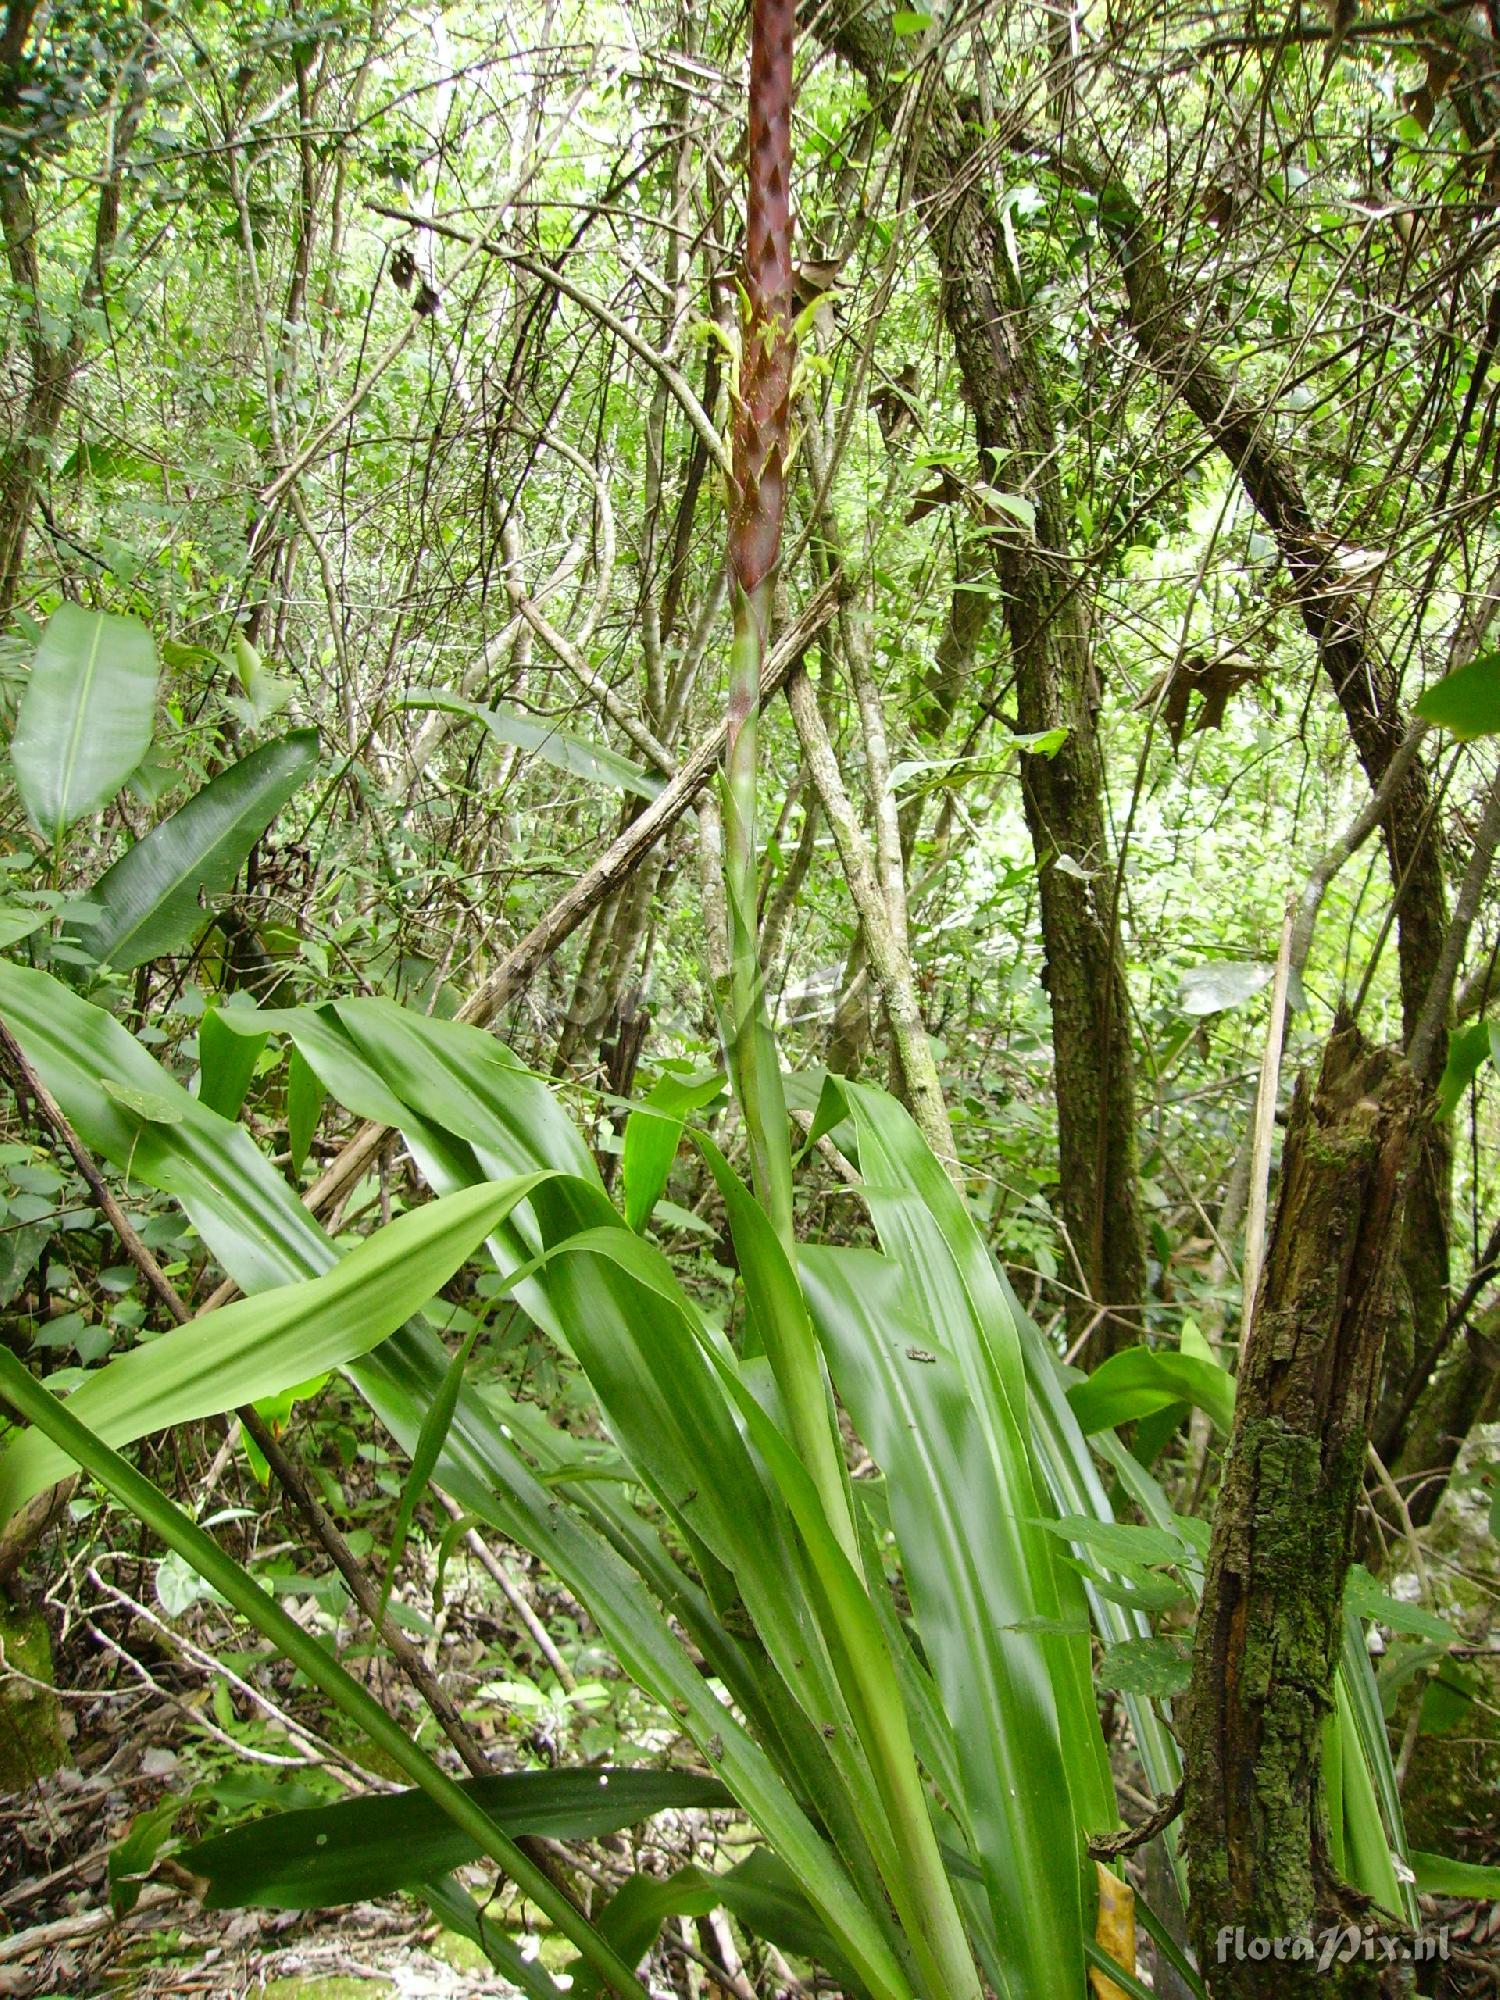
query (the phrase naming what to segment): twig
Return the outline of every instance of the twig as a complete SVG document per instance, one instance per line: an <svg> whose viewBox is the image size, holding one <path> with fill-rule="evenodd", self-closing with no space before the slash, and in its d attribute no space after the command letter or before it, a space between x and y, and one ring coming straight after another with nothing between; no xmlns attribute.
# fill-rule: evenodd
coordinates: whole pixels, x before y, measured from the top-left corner
<svg viewBox="0 0 1500 2000"><path fill-rule="evenodd" d="M1467 1318L1485 1285L1500 1268L1500 1222L1496 1222L1468 1282L1451 1307L1443 1326L1421 1355L1414 1360L1400 1408L1394 1419L1387 1427L1383 1440L1389 1449L1391 1439L1401 1436L1427 1386L1432 1373Z"/></svg>
<svg viewBox="0 0 1500 2000"><path fill-rule="evenodd" d="M524 1624L542 1656L564 1690L571 1694L576 1684L573 1674L531 1605L502 1562L475 1528L470 1527L465 1534L466 1546L493 1580L512 1609ZM446 1493L434 1488L440 1504L453 1521L464 1519L464 1510Z"/></svg>
<svg viewBox="0 0 1500 2000"><path fill-rule="evenodd" d="M74 1943L116 1926L118 1920L111 1909L103 1907L36 1926L0 1940L0 1965L31 1957L60 1945ZM142 1915L179 1898L180 1890L159 1885L148 1885L141 1892L131 1915Z"/></svg>
<svg viewBox="0 0 1500 2000"><path fill-rule="evenodd" d="M514 609L564 665L581 687L598 701L608 715L656 770L669 777L676 771L672 755L649 729L632 716L611 687L596 674L573 643L548 620L533 600L517 588L509 593Z"/></svg>
<svg viewBox="0 0 1500 2000"><path fill-rule="evenodd" d="M904 1098L927 1143L954 1179L960 1180L948 1114L911 967L881 887L874 853L850 801L815 693L803 670L788 679L787 696L808 772L835 843L889 1020Z"/></svg>
<svg viewBox="0 0 1500 2000"><path fill-rule="evenodd" d="M1266 1042L1255 1106L1248 1203L1243 1250L1241 1335L1242 1351L1249 1339L1264 1252L1271 1148L1283 1043L1295 906L1289 897L1277 959Z"/></svg>
<svg viewBox="0 0 1500 2000"><path fill-rule="evenodd" d="M364 204L373 212L435 233L469 246L471 255L484 250L549 285L591 314L665 382L720 472L729 477L731 457L712 420L679 370L612 309L569 279L557 269L484 236L477 236L406 210L374 202Z"/></svg>
<svg viewBox="0 0 1500 2000"><path fill-rule="evenodd" d="M1091 1858L1107 1862L1139 1848L1160 1834L1181 1814L1184 1805L1185 1783L1180 1781L1173 1793L1158 1798L1153 1811L1134 1827L1111 1834L1090 1837L1086 1848Z"/></svg>
<svg viewBox="0 0 1500 2000"><path fill-rule="evenodd" d="M236 1739L193 1701L173 1693L161 1685L139 1658L90 1618L85 1621L85 1628L93 1640L191 1729L201 1732L240 1759L280 1771L305 1771L309 1765L319 1765L324 1761L320 1755L282 1755Z"/></svg>
<svg viewBox="0 0 1500 2000"><path fill-rule="evenodd" d="M335 1778L351 1787L370 1788L370 1773L339 1747L315 1734L264 1691L119 1586L102 1575L98 1564L111 1560L134 1563L135 1557L116 1550L100 1551L86 1569L88 1580L105 1599L156 1633L163 1646L211 1678L222 1680L287 1734L288 1739L307 1753L297 1762L318 1764L330 1770ZM101 1646L116 1650L131 1670L140 1673L153 1693L167 1702L176 1701L90 1617L87 1627Z"/></svg>
<svg viewBox="0 0 1500 2000"><path fill-rule="evenodd" d="M1436 1609L1436 1601L1418 1533L1406 1500L1373 1444L1367 1441L1367 1457L1378 1484L1395 1510L1418 1583L1421 1600L1430 1609Z"/></svg>
<svg viewBox="0 0 1500 2000"><path fill-rule="evenodd" d="M1357 816L1313 867L1297 904L1291 947L1291 967L1299 972L1304 968L1310 951L1315 924L1324 894L1337 873L1379 826L1417 754L1430 725L1420 716L1412 722L1381 778L1380 783Z"/></svg>
<svg viewBox="0 0 1500 2000"><path fill-rule="evenodd" d="M330 440L360 408L375 384L402 354L425 323L422 316L414 312L398 336L388 345L337 411L258 495L263 510L269 510L310 465ZM540 145L533 149L516 180L497 204L502 213L523 193L545 155ZM586 72L554 129L553 140L566 131L579 104L589 89L596 87L599 79ZM443 282L450 288L488 245L483 238L473 242ZM409 222L418 223L422 218L406 217Z"/></svg>

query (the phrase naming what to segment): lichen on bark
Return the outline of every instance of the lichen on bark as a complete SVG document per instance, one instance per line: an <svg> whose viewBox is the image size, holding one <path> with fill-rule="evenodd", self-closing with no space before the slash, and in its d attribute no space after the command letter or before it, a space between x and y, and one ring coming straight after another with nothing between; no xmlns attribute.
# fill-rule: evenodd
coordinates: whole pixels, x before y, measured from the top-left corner
<svg viewBox="0 0 1500 2000"><path fill-rule="evenodd" d="M1341 1604L1393 1296L1407 1179L1420 1115L1421 1091L1398 1052L1370 1047L1346 1020L1335 1029L1315 1085L1299 1080L1288 1127L1275 1222L1238 1383L1235 1426L1216 1510L1189 1688L1179 1714L1186 1766L1185 1828L1194 1937L1212 1985L1215 1941L1225 1929L1268 1939L1304 1937L1364 1917L1362 1901L1333 1870L1323 1796L1322 1742L1341 1642ZM1236 1961L1213 1990L1252 2000L1301 1992L1378 1993L1380 1973L1363 1961L1318 1971L1316 1961Z"/></svg>

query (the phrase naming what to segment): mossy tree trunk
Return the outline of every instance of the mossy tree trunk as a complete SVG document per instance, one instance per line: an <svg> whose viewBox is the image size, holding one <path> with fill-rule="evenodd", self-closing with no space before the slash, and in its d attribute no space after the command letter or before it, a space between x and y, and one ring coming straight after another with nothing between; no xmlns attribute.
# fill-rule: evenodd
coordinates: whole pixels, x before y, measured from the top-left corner
<svg viewBox="0 0 1500 2000"><path fill-rule="evenodd" d="M1219 1936L1240 1927L1246 1940L1302 1938L1360 1918L1359 1900L1331 1867L1321 1780L1321 1746L1341 1641L1341 1604L1392 1302L1406 1192L1419 1124L1421 1091L1398 1052L1369 1047L1352 1024L1343 1022L1327 1047L1315 1088L1299 1080L1288 1127L1275 1223L1238 1385L1234 1433L1216 1511L1189 1689L1181 1715L1186 1774L1185 1821L1193 1934L1213 1992L1252 2000L1315 1992L1379 1992L1376 1968L1363 1963L1318 1970L1317 1960L1236 1960L1215 1976Z"/></svg>
<svg viewBox="0 0 1500 2000"><path fill-rule="evenodd" d="M1131 1341L1147 1290L1145 1240L1139 1192L1133 1055L1104 809L1104 771L1096 727L1097 692L1086 620L1069 557L1069 530L1057 460L1054 412L1027 302L1006 251L980 143L940 74L926 80L921 116L900 128L909 134L911 197L923 216L943 281L942 309L975 417L982 480L1024 497L1035 510L1033 532L996 530L991 539L1015 677L1019 729L1025 733L1067 732L1055 756L1025 755L1021 761L1023 804L1039 872L1040 910L1050 1002L1059 1128L1060 1207L1088 1297L1076 1300L1069 1317L1076 1333L1092 1325L1090 1360ZM865 80L878 111L894 127L899 102L889 80L902 73L910 46L895 37L889 6L841 0L815 14L813 25Z"/></svg>
<svg viewBox="0 0 1500 2000"><path fill-rule="evenodd" d="M1131 327L1146 359L1196 418L1238 476L1248 500L1275 541L1295 590L1295 604L1372 790L1380 787L1410 727L1399 697L1400 673L1376 642L1368 589L1351 584L1334 559L1337 535L1316 511L1299 467L1263 407L1248 398L1214 360L1171 282L1156 234L1114 169L1073 151L1066 167L1098 196L1106 238L1119 261ZM1449 925L1433 776L1420 756L1412 760L1391 799L1382 830L1396 907L1396 941L1404 1033L1409 1042L1423 1014ZM1400 1402L1413 1355L1427 1355L1425 1379L1447 1315L1450 1268L1452 1136L1449 1125L1429 1120L1423 1131L1406 1201L1401 1271L1408 1305L1406 1339L1389 1354L1394 1400ZM1447 1036L1440 1033L1422 1060L1422 1082L1434 1086L1445 1064ZM1391 1432L1381 1439L1382 1456L1402 1471L1410 1470L1403 1433ZM1433 1505L1442 1489L1439 1481L1430 1491Z"/></svg>
<svg viewBox="0 0 1500 2000"><path fill-rule="evenodd" d="M29 44L40 9L36 0L11 0L0 20L0 118L10 135L0 158L0 238L19 310L25 386L18 418L0 448L0 625L7 624L20 594L26 539L40 479L82 364L90 326L107 307L106 279L120 232L124 165L145 108L159 8L155 0L143 9L141 43L114 80L122 95L99 176L91 247L71 314L46 306L37 214L30 179L34 167L32 126L44 122L33 108L36 90L50 87L44 71L33 75L27 66Z"/></svg>

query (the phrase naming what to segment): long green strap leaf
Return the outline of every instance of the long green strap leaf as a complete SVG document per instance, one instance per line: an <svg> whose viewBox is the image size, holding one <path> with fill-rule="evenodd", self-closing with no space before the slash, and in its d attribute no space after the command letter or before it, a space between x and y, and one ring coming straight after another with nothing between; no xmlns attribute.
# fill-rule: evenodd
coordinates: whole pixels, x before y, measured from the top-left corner
<svg viewBox="0 0 1500 2000"><path fill-rule="evenodd" d="M1032 1595L1017 1537L1029 1529L1030 1487L1020 1500L1005 1489L952 1356L929 1328L904 1318L899 1268L869 1250L805 1250L800 1259L812 1312L854 1424L886 1476L890 1510L925 1654L962 1747L962 1795L994 1913L1002 1962L1011 1991L1030 2000L1076 1993L1081 1972L1082 1913L1076 1857L1078 1830L1061 1748L1054 1689L1043 1647L1059 1608Z"/></svg>
<svg viewBox="0 0 1500 2000"><path fill-rule="evenodd" d="M527 2000L552 2000L558 1988L538 1959L527 1959L503 1927L503 1921L492 1917L450 1874L419 1885L416 1891L447 1930L472 1942Z"/></svg>
<svg viewBox="0 0 1500 2000"><path fill-rule="evenodd" d="M431 1481L454 1418L467 1364L481 1326L477 1322L456 1351L423 1423L412 1452L408 1474L402 1488L392 1532L379 1603L379 1621L383 1622L415 1513Z"/></svg>
<svg viewBox="0 0 1500 2000"><path fill-rule="evenodd" d="M505 1183L486 1184L422 1205L365 1239L327 1273L234 1302L126 1353L91 1374L69 1399L74 1415L112 1445L126 1444L150 1432L215 1415L285 1390L367 1353L424 1306L496 1226L548 1176L535 1174ZM34 1431L16 1440L0 1458L0 1521L63 1474L66 1456Z"/></svg>
<svg viewBox="0 0 1500 2000"><path fill-rule="evenodd" d="M902 1267L909 1313L956 1361L1002 1489L1021 1518L1013 1538L1015 1560L1024 1566L1026 1608L1019 1614L1044 1620L1034 1637L1053 1681L1063 1762L1078 1824L1092 1830L1109 1824L1115 1811L1113 1782L1096 1711L1087 1634L1072 1630L1085 1600L1050 1537L1034 1524L1046 1505L1036 1474L1024 1359L1016 1320L994 1259L945 1171L905 1109L885 1092L846 1083L841 1092L856 1125L864 1194L884 1250Z"/></svg>
<svg viewBox="0 0 1500 2000"><path fill-rule="evenodd" d="M0 1392L21 1414L182 1558L299 1669L380 1751L442 1808L554 1923L600 1974L606 1989L626 2000L649 2000L641 1983L540 1869L532 1863L467 1790L436 1766L367 1690L351 1677L315 1637L303 1630L250 1575L147 1478L112 1450L27 1371L18 1359L0 1347Z"/></svg>
<svg viewBox="0 0 1500 2000"><path fill-rule="evenodd" d="M271 1813L182 1850L176 1858L184 1868L207 1883L204 1906L317 1909L385 1896L435 1878L479 1857L474 1840L424 1790L352 1797L324 1806ZM459 1784L505 1832L568 1839L597 1839L667 1809L711 1809L732 1806L731 1796L718 1781L687 1772L592 1766L503 1773Z"/></svg>
<svg viewBox="0 0 1500 2000"><path fill-rule="evenodd" d="M887 1888L930 1989L945 1994L962 1993L973 1980L972 1964L943 1871L890 1658L870 1598L827 1519L813 1477L741 1378L733 1360L679 1295L673 1303L717 1378L726 1404L733 1407L772 1474L799 1531L822 1593L824 1631L890 1827L883 1856ZM570 1264L579 1253L608 1261L652 1290L661 1284L656 1252L626 1229L593 1230L560 1247ZM947 1902L951 1930L930 1935L925 1922ZM738 1575L747 1583L749 1563L742 1563ZM770 1644L778 1635L762 1625Z"/></svg>
<svg viewBox="0 0 1500 2000"><path fill-rule="evenodd" d="M800 1801L808 1800L833 1832L841 1797L827 1770L787 1752L755 1660L721 1629L646 1523L606 1487L579 1487L570 1508L540 1477L481 1398L464 1389L438 1470L442 1487L487 1526L534 1552L587 1605L626 1673L677 1715L751 1818L791 1867L877 2000L911 2000L911 1986L894 1952L884 1904L846 1843L836 1853ZM213 1253L247 1292L325 1270L337 1260L331 1243L243 1131L188 1094L113 1018L41 972L0 959L0 1010L87 1145L135 1178L176 1196ZM434 1187L453 1189L510 1172L560 1167L597 1190L598 1174L581 1138L543 1085L490 1037L379 1002L340 1003L358 1022L360 1040L342 1039L345 1082L329 1085L352 1109L365 1110L356 1092L380 1089ZM412 1451L450 1358L433 1334L410 1323L347 1371L374 1412L406 1452ZM439 1125L454 1117L484 1140L472 1152L395 1098L371 1067L366 1032L390 1038L378 1057L402 1092L421 1087ZM658 1592L757 1722L758 1742L695 1666L652 1594ZM176 1123L156 1126L99 1090L101 1078L128 1086L170 1107ZM544 1425L525 1433L543 1469L566 1464L564 1442ZM533 1205L548 1206L552 1190L542 1187Z"/></svg>

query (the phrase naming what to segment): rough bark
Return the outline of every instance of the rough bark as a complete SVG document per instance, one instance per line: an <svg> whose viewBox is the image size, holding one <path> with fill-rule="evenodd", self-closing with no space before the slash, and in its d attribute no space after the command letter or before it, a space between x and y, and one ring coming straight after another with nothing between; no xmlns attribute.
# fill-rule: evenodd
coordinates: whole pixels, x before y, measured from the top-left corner
<svg viewBox="0 0 1500 2000"><path fill-rule="evenodd" d="M1068 561L1068 529L1055 453L1055 424L1033 331L980 164L980 148L946 83L931 78L911 149L909 182L943 278L942 309L975 414L982 478L1028 499L1035 508L1034 536L998 532L992 540L1016 682L1019 726L1025 733L1067 729L1056 756L1022 758L1023 804L1039 868L1041 917L1052 1020L1062 1216L1092 1301L1077 1300L1072 1319L1081 1331L1101 1305L1108 1308L1089 1345L1095 1359L1131 1338L1146 1292L1146 1255L1139 1196L1134 1080L1125 981L1110 894L1112 875L1103 812L1104 776L1095 723L1097 697L1085 623ZM817 11L813 27L860 73L888 124L897 112L888 81L903 69L887 6L842 0ZM1054 864L1067 856L1078 872Z"/></svg>
<svg viewBox="0 0 1500 2000"><path fill-rule="evenodd" d="M1500 1403L1500 1307L1499 1303L1466 1324L1463 1339L1450 1347L1429 1377L1402 1429L1400 1464L1408 1516L1415 1527L1427 1525L1449 1481L1465 1440L1478 1425L1494 1422Z"/></svg>
<svg viewBox="0 0 1500 2000"><path fill-rule="evenodd" d="M21 301L27 380L24 404L17 425L0 450L0 626L7 624L19 593L26 539L37 485L83 358L89 321L105 305L107 273L119 235L122 168L145 105L158 9L153 5L144 10L144 33L98 183L91 253L72 314L60 336L50 333L42 308L42 276L36 212L29 187L24 142L0 168L0 230L10 277ZM0 122L24 133L30 114L19 93L27 78L22 59L38 8L33 0L11 0L0 29Z"/></svg>
<svg viewBox="0 0 1500 2000"><path fill-rule="evenodd" d="M1066 167L1099 194L1101 219L1125 282L1130 324L1143 353L1166 385L1178 394L1238 474L1246 494L1272 536L1296 590L1297 609L1372 789L1378 790L1409 732L1395 670L1370 631L1368 593L1339 570L1336 536L1320 523L1270 414L1241 395L1212 358L1171 286L1154 234L1120 179L1097 162L1070 152ZM1415 1033L1443 953L1449 916L1433 788L1427 765L1416 755L1392 793L1382 830L1397 909L1397 947L1404 1033ZM1447 1125L1427 1124L1407 1199L1401 1276L1409 1305L1405 1359L1429 1349L1448 1308L1452 1143ZM1430 1087L1441 1074L1446 1055L1446 1032L1431 1040L1418 1074ZM1386 1443L1404 1470L1400 1439Z"/></svg>
<svg viewBox="0 0 1500 2000"><path fill-rule="evenodd" d="M1215 1516L1189 1689L1180 1716L1186 1771L1185 1830L1193 1934L1213 1991L1249 2000L1310 1993L1379 1991L1368 1964L1317 1970L1317 1960L1237 1961L1215 1978L1216 1942L1224 1929L1267 1939L1306 1937L1362 1914L1358 1898L1332 1871L1321 1785L1321 1736L1329 1710L1342 1630L1341 1603L1392 1301L1400 1228L1423 1093L1398 1052L1369 1047L1352 1023L1338 1024L1314 1087L1298 1082L1287 1132L1275 1224L1238 1384L1235 1426Z"/></svg>

